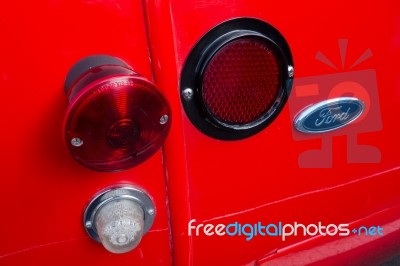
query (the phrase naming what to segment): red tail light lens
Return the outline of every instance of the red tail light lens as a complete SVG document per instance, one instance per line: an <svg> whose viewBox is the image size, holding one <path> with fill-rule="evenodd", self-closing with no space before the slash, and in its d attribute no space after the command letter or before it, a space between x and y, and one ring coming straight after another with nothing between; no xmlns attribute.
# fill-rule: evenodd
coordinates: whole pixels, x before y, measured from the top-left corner
<svg viewBox="0 0 400 266"><path fill-rule="evenodd" d="M98 171L115 171L127 169L136 166L154 154L162 145L168 133L171 123L170 119L171 115L169 105L165 99L153 84L124 65L102 65L93 67L84 72L80 76L67 91L70 101L65 120L65 138L68 148L75 159L85 166Z"/></svg>
<svg viewBox="0 0 400 266"><path fill-rule="evenodd" d="M277 56L265 42L257 39L244 38L231 42L217 52L208 64L204 73L202 85L203 100L208 110L220 121L231 124L245 124L250 123L261 117L271 106L275 99L280 88L280 73Z"/></svg>
<svg viewBox="0 0 400 266"><path fill-rule="evenodd" d="M182 103L190 120L200 131L214 138L226 140L242 139L257 133L274 120L284 106L291 89L293 78L293 62L289 47L282 35L274 28L265 22L255 19L241 18L225 22L217 26L201 38L189 55L182 70L181 81L181 93Z"/></svg>

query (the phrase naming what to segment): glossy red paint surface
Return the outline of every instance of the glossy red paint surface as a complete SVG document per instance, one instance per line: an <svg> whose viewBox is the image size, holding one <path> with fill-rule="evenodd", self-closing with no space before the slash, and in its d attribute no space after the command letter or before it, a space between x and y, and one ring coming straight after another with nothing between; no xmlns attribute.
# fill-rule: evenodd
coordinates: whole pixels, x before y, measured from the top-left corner
<svg viewBox="0 0 400 266"><path fill-rule="evenodd" d="M352 226L356 227L360 225L369 226L374 226L380 223L385 229L385 236L373 237L364 235L360 236L351 236L342 238L338 237L331 237L327 239L323 237L316 237L299 243L288 249L282 249L267 257L258 261L256 265L377 265L397 255L400 248L399 237L400 239L400 224L398 217L399 207L388 208L367 217L368 222L358 221L354 222Z"/></svg>
<svg viewBox="0 0 400 266"><path fill-rule="evenodd" d="M16 2L10 1L1 4L0 13L2 41L0 51L1 124L0 138L5 140L1 150L1 185L0 204L2 212L0 226L0 265L24 265L28 264L51 265L110 265L123 264L130 261L148 264L172 264L171 250L164 170L160 151L138 167L117 173L99 173L80 166L69 153L62 138L63 117L68 105L63 86L65 77L70 67L84 57L95 54L108 54L119 57L129 63L135 71L152 81L151 68L147 51L148 47L142 5L136 1L67 1ZM93 196L102 189L122 183L132 184L148 192L155 204L157 216L151 229L144 237L140 246L131 253L120 255L110 254L99 244L90 239L84 230L82 221L84 209Z"/></svg>
<svg viewBox="0 0 400 266"><path fill-rule="evenodd" d="M0 195L2 218L0 222L0 265L24 264L35 261L39 264L59 264L86 263L102 265L124 263L194 265L221 264L226 265L299 263L335 264L383 261L399 252L399 205L400 145L397 107L400 103L400 83L397 66L400 56L400 10L397 1L337 1L328 7L317 1L268 2L255 0L216 1L148 0L143 3L122 0L107 2L73 0L15 3L8 1L0 11L0 35L6 36L0 46L0 86L3 92L0 105L2 129L0 135L3 142L1 157L3 191ZM367 70L375 70L379 98L371 98L371 104L379 103L381 127L373 132L358 133L358 143L372 145L379 149L381 157L380 163L347 163L347 136L333 137L332 168L300 168L297 160L301 152L321 147L321 138L294 141L288 103L276 120L264 130L252 137L238 141L219 141L201 134L191 123L182 109L179 93L180 72L191 49L202 36L219 23L237 17L253 17L266 21L279 30L288 41L294 59L296 79ZM75 62L83 57L99 53L118 56L125 60L138 72L154 82L165 94L172 108L173 124L163 150L141 165L131 170L112 174L94 172L77 165L63 145L61 125L67 103L62 86L66 73ZM144 189L152 196L157 208L157 217L151 230L137 249L125 255L111 255L85 234L81 220L83 209L94 194L105 187L121 183L131 183ZM278 223L347 223L353 225L382 225L389 233L383 238L360 238L361 245L352 245L353 236L335 239L328 238L292 237L285 241L272 237L259 237L247 242L244 237L188 236L188 221L196 218L196 223ZM346 62L342 70L338 39L348 39ZM326 55L338 69L332 68L315 59L318 50ZM350 66L369 48L374 55L350 70ZM348 247L335 252L332 247L334 240L336 245ZM321 254L309 261L309 252ZM369 257L359 255L368 252Z"/></svg>
<svg viewBox="0 0 400 266"><path fill-rule="evenodd" d="M156 81L172 103L175 121L164 149L167 164L174 251L174 260L177 265L203 265L210 262L214 264L239 265L250 263L262 258L273 251L285 248L304 240L306 237L295 237L283 242L279 238L260 237L247 242L243 237L189 236L187 222L193 218L198 223L228 224L234 222L248 223L293 222L312 223L320 221L327 223L350 223L368 216L383 209L400 204L398 191L399 161L399 142L397 136L398 128L395 108L400 102L395 64L399 59L399 45L398 4L394 1L369 2L361 1L337 1L328 8L317 1L307 2L215 1L211 4L203 1L148 1L150 42ZM369 47L374 56L352 70L375 69L380 99L371 99L372 103L380 102L383 129L376 132L359 134L358 143L374 145L381 151L381 162L377 164L349 164L346 160L347 143L345 137L334 137L333 142L333 168L323 169L301 169L298 164L298 156L302 151L319 148L322 140L293 141L288 104L279 116L267 129L252 137L241 141L227 142L212 139L197 131L182 111L178 93L180 71L191 49L204 34L219 23L237 17L255 17L270 23L284 35L290 46L294 57L296 78L338 73L348 71L351 64ZM348 48L345 69L341 71L338 39L348 39ZM320 50L339 66L337 71L316 60L314 55ZM397 248L388 244L387 249Z"/></svg>

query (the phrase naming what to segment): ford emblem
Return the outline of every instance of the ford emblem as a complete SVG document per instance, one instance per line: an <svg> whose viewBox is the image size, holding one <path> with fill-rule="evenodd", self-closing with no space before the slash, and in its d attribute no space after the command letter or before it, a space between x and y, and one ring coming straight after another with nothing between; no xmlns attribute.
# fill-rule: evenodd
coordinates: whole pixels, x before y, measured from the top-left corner
<svg viewBox="0 0 400 266"><path fill-rule="evenodd" d="M359 99L352 97L341 97L339 98L330 99L310 106L297 115L294 123L297 130L304 133L321 133L330 131L341 128L349 124L358 118L363 112L365 108L365 104Z"/></svg>

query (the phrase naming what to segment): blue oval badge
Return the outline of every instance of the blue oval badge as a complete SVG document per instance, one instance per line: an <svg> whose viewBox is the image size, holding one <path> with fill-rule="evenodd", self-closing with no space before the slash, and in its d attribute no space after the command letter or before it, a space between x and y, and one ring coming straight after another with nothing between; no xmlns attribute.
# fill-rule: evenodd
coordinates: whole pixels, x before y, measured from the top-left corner
<svg viewBox="0 0 400 266"><path fill-rule="evenodd" d="M297 130L304 133L321 133L331 131L343 127L357 119L362 114L365 109L365 104L359 99L352 97L341 97L324 101L313 105L307 108L298 115L297 116L294 123Z"/></svg>

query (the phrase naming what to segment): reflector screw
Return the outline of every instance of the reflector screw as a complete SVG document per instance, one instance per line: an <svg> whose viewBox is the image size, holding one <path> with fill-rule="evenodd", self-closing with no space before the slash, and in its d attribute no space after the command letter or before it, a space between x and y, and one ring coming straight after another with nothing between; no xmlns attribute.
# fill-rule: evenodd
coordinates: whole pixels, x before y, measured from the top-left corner
<svg viewBox="0 0 400 266"><path fill-rule="evenodd" d="M150 209L146 212L150 215L153 215L154 213L154 209Z"/></svg>
<svg viewBox="0 0 400 266"><path fill-rule="evenodd" d="M183 90L182 95L185 100L187 100L187 101L192 99L193 95L193 90L189 88L187 88Z"/></svg>
<svg viewBox="0 0 400 266"><path fill-rule="evenodd" d="M163 115L160 119L160 124L164 124L167 123L169 118L168 115Z"/></svg>
<svg viewBox="0 0 400 266"><path fill-rule="evenodd" d="M87 221L85 225L87 229L88 228L91 228L92 227L92 223L89 221Z"/></svg>
<svg viewBox="0 0 400 266"><path fill-rule="evenodd" d="M76 137L71 139L71 144L76 147L79 147L83 145L83 140L79 138Z"/></svg>
<svg viewBox="0 0 400 266"><path fill-rule="evenodd" d="M294 67L290 65L288 67L288 74L289 78L293 78L294 76Z"/></svg>

